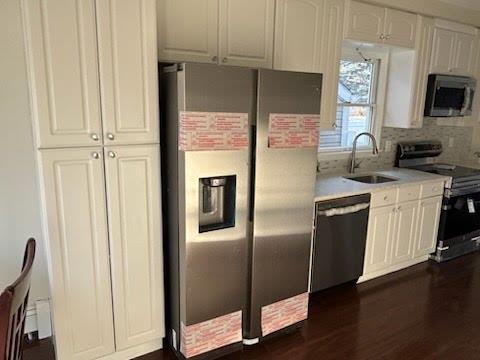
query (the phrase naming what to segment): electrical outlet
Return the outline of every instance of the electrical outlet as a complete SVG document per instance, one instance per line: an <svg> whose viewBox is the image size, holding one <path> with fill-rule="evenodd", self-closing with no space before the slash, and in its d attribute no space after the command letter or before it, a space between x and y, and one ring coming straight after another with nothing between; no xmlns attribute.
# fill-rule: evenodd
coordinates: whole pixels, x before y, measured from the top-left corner
<svg viewBox="0 0 480 360"><path fill-rule="evenodd" d="M453 147L454 145L454 139L453 137L449 137L448 145L449 147Z"/></svg>
<svg viewBox="0 0 480 360"><path fill-rule="evenodd" d="M385 143L385 152L390 152L392 147L392 143L391 140L386 140Z"/></svg>

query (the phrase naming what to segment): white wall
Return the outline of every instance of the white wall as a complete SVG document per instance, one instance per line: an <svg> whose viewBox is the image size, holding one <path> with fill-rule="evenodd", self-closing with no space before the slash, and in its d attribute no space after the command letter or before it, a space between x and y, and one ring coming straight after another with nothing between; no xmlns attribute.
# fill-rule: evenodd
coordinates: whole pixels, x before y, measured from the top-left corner
<svg viewBox="0 0 480 360"><path fill-rule="evenodd" d="M0 291L17 277L20 270L25 244L29 237L34 237L37 241L37 255L34 266L30 299L30 303L37 299L48 298L49 290L45 251L45 246L41 229L39 189L37 183L35 156L30 116L28 87L26 69L20 0L0 0L0 146Z"/></svg>

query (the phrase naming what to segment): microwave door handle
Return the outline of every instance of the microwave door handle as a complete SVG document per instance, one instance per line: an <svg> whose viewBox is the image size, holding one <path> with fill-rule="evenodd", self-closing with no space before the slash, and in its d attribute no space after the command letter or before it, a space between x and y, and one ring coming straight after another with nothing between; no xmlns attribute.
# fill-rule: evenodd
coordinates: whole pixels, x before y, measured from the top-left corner
<svg viewBox="0 0 480 360"><path fill-rule="evenodd" d="M461 110L460 114L463 115L465 115L468 110L470 102L471 94L471 90L470 86L466 86L465 88L465 92L464 101Z"/></svg>

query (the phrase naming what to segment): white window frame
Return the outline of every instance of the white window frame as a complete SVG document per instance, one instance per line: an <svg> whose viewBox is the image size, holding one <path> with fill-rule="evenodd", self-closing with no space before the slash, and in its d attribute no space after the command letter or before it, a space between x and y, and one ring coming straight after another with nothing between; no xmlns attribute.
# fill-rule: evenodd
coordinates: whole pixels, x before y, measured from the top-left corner
<svg viewBox="0 0 480 360"><path fill-rule="evenodd" d="M372 121L373 125L372 132L376 139L378 145L380 145L382 128L383 126L384 112L389 61L389 55L388 51L381 51L378 49L361 49L363 57L379 60L379 65L376 74L377 85L373 91L375 91L375 110L373 114ZM318 149L317 160L324 160L345 159L351 156L352 148L336 147L338 148L332 148ZM356 50L345 46L342 50L342 60L351 60L356 61L363 60ZM359 146L357 149L357 157L362 158L379 156L373 154L370 146Z"/></svg>

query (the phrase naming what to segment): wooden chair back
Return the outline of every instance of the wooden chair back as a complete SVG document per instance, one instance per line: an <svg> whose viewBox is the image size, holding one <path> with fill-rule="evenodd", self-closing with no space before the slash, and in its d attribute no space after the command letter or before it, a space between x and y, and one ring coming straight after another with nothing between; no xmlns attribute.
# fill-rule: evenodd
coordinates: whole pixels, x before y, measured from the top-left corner
<svg viewBox="0 0 480 360"><path fill-rule="evenodd" d="M27 243L23 261L22 270L21 274L15 282L6 288L0 296L0 360L18 360L22 358L22 342L23 338L30 286L30 280L32 267L35 255L35 250L36 244L34 239L30 238Z"/></svg>

